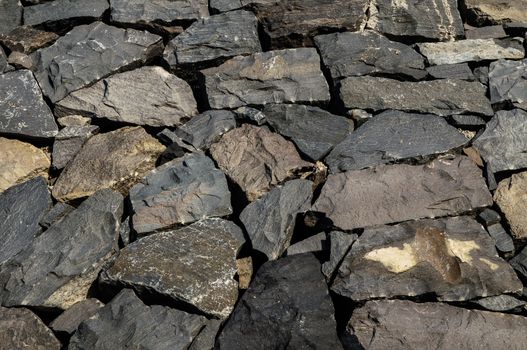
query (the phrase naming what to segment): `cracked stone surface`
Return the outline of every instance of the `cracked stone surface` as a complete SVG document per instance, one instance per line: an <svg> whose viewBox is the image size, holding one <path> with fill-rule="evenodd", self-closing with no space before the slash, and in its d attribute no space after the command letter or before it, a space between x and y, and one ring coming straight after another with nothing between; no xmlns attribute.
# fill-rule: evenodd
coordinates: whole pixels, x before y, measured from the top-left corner
<svg viewBox="0 0 527 350"><path fill-rule="evenodd" d="M193 20L209 16L208 5L208 0L152 0L147 2L140 0L110 0L111 17L113 21L121 23L139 24L150 23L172 24L174 22L185 20Z"/></svg>
<svg viewBox="0 0 527 350"><path fill-rule="evenodd" d="M504 60L490 63L489 78L489 85L491 100L492 103L509 103L519 108L527 110L527 60L524 59L520 61Z"/></svg>

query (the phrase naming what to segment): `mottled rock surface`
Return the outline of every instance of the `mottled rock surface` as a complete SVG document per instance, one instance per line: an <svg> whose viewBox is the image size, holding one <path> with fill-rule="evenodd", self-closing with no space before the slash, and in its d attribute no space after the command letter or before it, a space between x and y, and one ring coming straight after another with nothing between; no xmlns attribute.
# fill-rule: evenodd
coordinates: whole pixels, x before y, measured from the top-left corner
<svg viewBox="0 0 527 350"><path fill-rule="evenodd" d="M50 323L50 328L57 332L61 332L71 334L73 334L81 323L96 314L98 310L105 305L98 300L90 297L89 299L83 300L73 305L61 314Z"/></svg>
<svg viewBox="0 0 527 350"><path fill-rule="evenodd" d="M6 33L10 31L18 26L22 24L22 13L23 9L21 4L19 0L3 0L0 4L0 33Z"/></svg>
<svg viewBox="0 0 527 350"><path fill-rule="evenodd" d="M508 103L522 109L527 110L527 60L517 61L502 60L490 63L489 80L489 85L491 101L493 103Z"/></svg>
<svg viewBox="0 0 527 350"><path fill-rule="evenodd" d="M523 172L518 174L514 174L509 178L504 180L499 183L494 196L494 200L507 220L511 232L515 239L527 239L527 172Z"/></svg>
<svg viewBox="0 0 527 350"><path fill-rule="evenodd" d="M433 78L438 79L457 79L462 80L475 81L476 79L472 71L467 63L460 63L458 64L451 64L439 65L427 67L427 71Z"/></svg>
<svg viewBox="0 0 527 350"><path fill-rule="evenodd" d="M60 27L65 22L72 21L78 21L95 20L100 19L109 6L108 1L104 0L55 0L53 1L44 3L24 8L23 16L24 24L32 26L46 24L55 24Z"/></svg>
<svg viewBox="0 0 527 350"><path fill-rule="evenodd" d="M493 239L496 247L500 252L505 253L510 253L514 252L515 248L513 240L511 236L500 223L490 225L486 227L489 234Z"/></svg>
<svg viewBox="0 0 527 350"><path fill-rule="evenodd" d="M477 300L475 303L488 310L501 312L510 311L516 310L527 304L527 302L518 299L512 296L508 295L500 295L498 296L488 297Z"/></svg>
<svg viewBox="0 0 527 350"><path fill-rule="evenodd" d="M3 49L3 48L0 47L0 74L5 72L11 69L7 61L7 57Z"/></svg>
<svg viewBox="0 0 527 350"><path fill-rule="evenodd" d="M527 2L524 0L509 1L495 0L464 0L461 2L467 10L469 20L476 24L480 25L513 22L527 22Z"/></svg>
<svg viewBox="0 0 527 350"><path fill-rule="evenodd" d="M2 34L0 32L0 43L1 43L10 50L27 54L31 53L38 49L52 44L59 36L54 33L36 29L29 26L19 26L8 33Z"/></svg>
<svg viewBox="0 0 527 350"><path fill-rule="evenodd" d="M63 169L72 160L88 139L98 132L99 127L88 125L86 126L78 126L66 127L60 130L55 139L53 146L53 151L52 156L53 162L52 164L54 169Z"/></svg>
<svg viewBox="0 0 527 350"><path fill-rule="evenodd" d="M208 7L208 0L155 0L151 1L135 0L110 0L111 14L112 20L116 22L134 24L154 23L169 24L183 20L192 20L209 16Z"/></svg>
<svg viewBox="0 0 527 350"><path fill-rule="evenodd" d="M203 150L208 149L211 145L219 140L223 134L237 127L237 124L234 113L224 110L209 110L195 117L176 130L176 134L180 136L182 140L190 144L195 148L199 150Z"/></svg>

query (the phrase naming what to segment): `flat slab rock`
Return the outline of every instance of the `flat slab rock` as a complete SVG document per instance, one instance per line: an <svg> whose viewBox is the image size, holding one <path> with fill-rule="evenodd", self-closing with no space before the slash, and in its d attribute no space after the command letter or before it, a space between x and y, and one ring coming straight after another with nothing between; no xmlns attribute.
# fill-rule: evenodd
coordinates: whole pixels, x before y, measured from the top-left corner
<svg viewBox="0 0 527 350"><path fill-rule="evenodd" d="M245 124L238 128L234 129L223 135L220 141L212 145L210 149L211 154L221 170L244 191L249 201L254 201L270 190L271 187L294 177L296 173L312 167L310 163L303 161L298 154L293 144L277 134L272 133L266 128Z"/></svg>
<svg viewBox="0 0 527 350"><path fill-rule="evenodd" d="M60 37L55 33L36 29L30 26L20 26L5 34L0 34L0 43L12 51L20 52L25 54L29 54L40 48L50 45Z"/></svg>
<svg viewBox="0 0 527 350"><path fill-rule="evenodd" d="M518 299L512 296L508 295L501 295L497 296L489 297L477 300L475 303L484 308L488 310L501 312L521 310L521 307L526 306L527 302Z"/></svg>
<svg viewBox="0 0 527 350"><path fill-rule="evenodd" d="M313 210L325 213L335 226L345 230L430 217L455 215L492 205L492 197L481 174L481 170L467 157L459 156L452 159L437 159L428 164L415 166L403 164L391 165L382 165L374 168L329 175L318 200L314 203Z"/></svg>
<svg viewBox="0 0 527 350"><path fill-rule="evenodd" d="M110 26L100 22L95 22L91 24L78 26L56 41L52 46L37 51L31 55L36 67L35 75L44 94L54 103L65 97L71 92L87 86L113 73L136 64L143 64L162 50L162 37L146 32L132 29L122 29Z"/></svg>
<svg viewBox="0 0 527 350"><path fill-rule="evenodd" d="M345 232L337 231L331 231L328 235L329 243L329 247L330 253L328 261L322 264L322 272L325 276L328 281L332 279L335 272L350 249L353 243L357 240L358 236L355 234L350 234Z"/></svg>
<svg viewBox="0 0 527 350"><path fill-rule="evenodd" d="M178 21L185 20L193 20L209 16L208 5L208 0L158 0L148 1L138 0L110 0L111 16L112 21L131 24L136 23L140 24L147 23L171 24Z"/></svg>
<svg viewBox="0 0 527 350"><path fill-rule="evenodd" d="M413 221L392 226L379 226L366 229L353 245L350 251L341 264L331 289L338 294L354 300L365 300L373 298L388 298L404 296L417 296L430 293L437 295L439 300L452 301L463 301L481 297L520 292L523 287L511 266L498 256L492 239L478 222L468 217L456 217L444 219Z"/></svg>
<svg viewBox="0 0 527 350"><path fill-rule="evenodd" d="M99 126L86 125L88 126L80 126L66 127L60 130L55 139L53 146L52 158L53 160L52 164L54 169L63 169L75 156L87 140L99 131Z"/></svg>
<svg viewBox="0 0 527 350"><path fill-rule="evenodd" d="M161 232L140 239L126 246L110 268L102 273L100 279L103 284L107 284L130 287L140 291L145 290L156 293L183 303L197 310L201 313L224 319L229 316L237 300L237 282L233 279L236 272L236 256L239 244L232 234L225 230L223 225L217 226L216 220L210 222L204 220L177 230Z"/></svg>
<svg viewBox="0 0 527 350"><path fill-rule="evenodd" d="M4 0L0 5L0 33L6 33L10 31L18 26L22 24L22 18L23 8L19 0Z"/></svg>
<svg viewBox="0 0 527 350"><path fill-rule="evenodd" d="M430 76L436 79L455 79L472 81L476 81L476 78L472 71L467 63L460 63L456 64L446 64L427 67L426 70Z"/></svg>
<svg viewBox="0 0 527 350"><path fill-rule="evenodd" d="M506 2L499 0L463 0L462 5L467 9L468 15L468 19L474 23L480 25L505 23L508 22L527 22L527 1L521 0Z"/></svg>
<svg viewBox="0 0 527 350"><path fill-rule="evenodd" d="M236 117L234 113L226 110L209 110L193 118L182 126L176 129L175 133L184 141L190 144L195 148L199 150L207 150L211 145L219 140L223 134L237 127Z"/></svg>
<svg viewBox="0 0 527 350"><path fill-rule="evenodd" d="M75 332L80 324L94 315L105 305L98 300L90 297L89 299L83 300L73 305L61 314L50 323L50 328L57 332L72 334Z"/></svg>
<svg viewBox="0 0 527 350"><path fill-rule="evenodd" d="M403 159L424 159L432 155L447 152L453 149L459 148L468 143L469 139L456 129L448 124L443 117L427 114L412 114L396 111L386 111L368 120L336 146L326 159L331 171L335 173L340 171L357 170L368 167L384 164Z"/></svg>
<svg viewBox="0 0 527 350"><path fill-rule="evenodd" d="M66 21L78 21L95 20L100 19L109 6L107 0L85 0L81 1L75 0L56 0L49 2L25 7L23 13L24 24L32 26L46 24L55 24L62 25Z"/></svg>
<svg viewBox="0 0 527 350"><path fill-rule="evenodd" d="M205 78L206 91L210 107L214 109L233 108L249 105L263 105L267 103L299 102L323 102L330 101L329 88L320 68L320 58L315 48L300 48L273 51L258 53L244 57L236 57L231 59L219 66L201 71Z"/></svg>
<svg viewBox="0 0 527 350"><path fill-rule="evenodd" d="M220 334L216 342L217 349L300 349L305 348L328 349L342 349L342 345L337 336L333 305L330 298L324 278L320 270L320 264L314 255L308 253L293 256L266 263L259 269L254 280L244 295Z"/></svg>
<svg viewBox="0 0 527 350"><path fill-rule="evenodd" d="M440 303L415 303L410 301L394 300L392 301L369 301L362 307L354 311L348 326L349 331L357 337L359 343L366 349L371 350L392 349L396 350L409 349L434 349L443 350L454 349L467 350L477 348L499 349L522 348L527 338L525 331L527 324L527 317L475 310L469 310Z"/></svg>
<svg viewBox="0 0 527 350"><path fill-rule="evenodd" d="M527 217L525 214L527 211L527 172L522 172L517 174L513 174L510 178L503 180L499 183L494 196L494 200L504 215L509 225L511 233L516 240L527 239Z"/></svg>
<svg viewBox="0 0 527 350"><path fill-rule="evenodd" d="M146 66L138 69L114 75L104 79L91 86L73 92L65 98L56 103L55 111L58 116L77 114L95 118L104 118L113 121L139 125L160 126L178 126L198 114L197 105L190 87L185 81L159 67L153 66Z"/></svg>
<svg viewBox="0 0 527 350"><path fill-rule="evenodd" d="M519 61L503 60L490 63L489 80L489 85L491 101L493 103L506 104L506 103L514 105L516 107L527 110L527 59Z"/></svg>
<svg viewBox="0 0 527 350"><path fill-rule="evenodd" d="M110 188L126 192L130 187L141 179L146 173L154 168L156 160L164 148L156 139L152 137L141 127L126 127L111 132L95 135L88 140L76 156L63 171L56 182L52 192L56 200L65 201L86 197L103 188Z"/></svg>

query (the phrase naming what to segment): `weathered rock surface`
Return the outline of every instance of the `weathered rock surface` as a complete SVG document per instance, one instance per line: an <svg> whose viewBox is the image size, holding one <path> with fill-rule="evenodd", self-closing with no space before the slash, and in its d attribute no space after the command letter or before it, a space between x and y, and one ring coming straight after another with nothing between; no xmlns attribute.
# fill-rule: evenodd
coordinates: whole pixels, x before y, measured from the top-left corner
<svg viewBox="0 0 527 350"><path fill-rule="evenodd" d="M293 144L280 136L271 132L265 128L245 124L241 127L234 129L225 134L220 141L212 145L210 149L211 154L221 170L244 191L250 202L259 198L273 186L281 183L293 177L302 170L310 168L312 164L303 161L299 156Z"/></svg>
<svg viewBox="0 0 527 350"><path fill-rule="evenodd" d="M83 126L90 125L91 123L91 118L85 117L78 115L68 115L66 116L57 118L57 122L61 127L78 126Z"/></svg>
<svg viewBox="0 0 527 350"><path fill-rule="evenodd" d="M51 307L65 309L86 297L88 290L102 267L116 251L120 219L123 211L123 197L117 193L110 190L102 190L87 199L73 212L39 236L23 251L0 266L0 303L6 306L17 306L24 305L38 307Z"/></svg>
<svg viewBox="0 0 527 350"><path fill-rule="evenodd" d="M296 255L305 253L316 252L314 253L325 251L329 246L326 234L325 232L321 232L296 243L288 247L286 253L287 256Z"/></svg>
<svg viewBox="0 0 527 350"><path fill-rule="evenodd" d="M257 53L249 56L232 58L218 67L210 68L202 71L205 77L206 92L210 106L214 109L234 108L246 105L262 105L268 103L297 102L324 102L330 100L329 88L320 68L320 59L317 52L314 48L300 48Z"/></svg>
<svg viewBox="0 0 527 350"><path fill-rule="evenodd" d="M57 222L61 220L70 213L76 209L76 208L70 205L61 202L57 202L50 210L46 212L46 213L39 222L39 225L47 229Z"/></svg>
<svg viewBox="0 0 527 350"><path fill-rule="evenodd" d="M96 314L100 308L101 308L105 305L93 297L79 302L73 305L56 318L50 323L50 328L57 332L61 332L71 334L73 334L79 325L84 321Z"/></svg>
<svg viewBox="0 0 527 350"><path fill-rule="evenodd" d="M431 66L426 69L431 76L436 79L457 79L462 80L475 81L476 79L472 71L467 63L461 63L457 64L451 64Z"/></svg>
<svg viewBox="0 0 527 350"><path fill-rule="evenodd" d="M29 54L36 50L49 45L53 43L59 36L53 32L49 32L36 29L29 26L19 26L8 33L2 34L0 32L0 43L1 43L10 50Z"/></svg>
<svg viewBox="0 0 527 350"><path fill-rule="evenodd" d="M21 4L19 0L5 0L0 3L0 33L6 33L10 31L18 26L22 24L22 13L23 9Z"/></svg>
<svg viewBox="0 0 527 350"><path fill-rule="evenodd" d="M493 24L511 22L527 22L527 2L524 0L510 1L506 2L499 0L463 0L462 4L466 9L468 13L468 19L474 23L480 25Z"/></svg>
<svg viewBox="0 0 527 350"><path fill-rule="evenodd" d="M336 333L336 326L333 305L329 296L324 278L320 271L320 265L317 259L311 254L301 254L266 263L259 269L253 282L238 304L233 314L219 336L216 344L218 349L300 349L304 348L329 349L343 349Z"/></svg>
<svg viewBox="0 0 527 350"><path fill-rule="evenodd" d="M89 25L84 25L76 27L64 36L58 39L52 46L39 50L32 54L36 69L35 75L43 92L53 103L58 101L74 91L87 86L113 73L136 64L144 63L162 50L162 38L149 32L130 29L121 29L109 26L100 22L96 22Z"/></svg>
<svg viewBox="0 0 527 350"><path fill-rule="evenodd" d="M72 160L82 147L87 140L95 134L97 133L99 128L96 126L86 125L88 126L78 126L66 127L60 130L55 139L53 146L53 151L52 156L53 162L52 164L55 169L62 169Z"/></svg>
<svg viewBox="0 0 527 350"><path fill-rule="evenodd" d="M60 28L65 23L78 21L95 20L100 19L109 6L107 0L55 0L53 1L44 3L24 8L23 16L24 24L33 26L38 25L56 25Z"/></svg>
<svg viewBox="0 0 527 350"><path fill-rule="evenodd" d="M496 62L492 62L490 66L489 77L489 85L491 101L493 103L509 103L519 108L527 110L527 60L517 61L501 60Z"/></svg>
<svg viewBox="0 0 527 350"><path fill-rule="evenodd" d="M444 118L429 114L412 114L396 111L387 111L368 120L339 144L333 150L326 159L331 171L335 173L340 171L355 170L410 158L425 159L431 155L447 152L465 145L469 140L460 132L446 122Z"/></svg>
<svg viewBox="0 0 527 350"><path fill-rule="evenodd" d="M195 117L176 130L176 134L184 141L190 144L195 148L199 150L203 150L208 149L211 145L219 140L223 134L237 127L237 125L234 113L224 110L209 110Z"/></svg>
<svg viewBox="0 0 527 350"><path fill-rule="evenodd" d="M32 70L33 68L33 62L30 56L27 55L23 53L14 51L16 52L11 52L11 53L8 58L8 62L10 65L16 69L25 69Z"/></svg>
<svg viewBox="0 0 527 350"><path fill-rule="evenodd" d="M523 172L518 174L513 174L511 177L500 182L494 196L494 200L504 215L509 225L511 232L515 239L527 239L527 172Z"/></svg>
<svg viewBox="0 0 527 350"><path fill-rule="evenodd" d="M157 168L147 175L142 182L134 186L130 191L130 199L134 213L132 219L133 228L140 234L146 233L180 224L188 224L209 217L220 217L232 214L231 197L225 175L216 168L212 160L203 154L189 154L183 157L175 159Z"/></svg>
<svg viewBox="0 0 527 350"><path fill-rule="evenodd" d="M474 115L455 115L451 116L451 121L454 126L461 128L470 128L468 129L476 128L478 129L485 126L486 125L486 121L482 117Z"/></svg>
<svg viewBox="0 0 527 350"><path fill-rule="evenodd" d="M95 135L89 139L60 175L53 189L53 196L59 201L67 201L88 196L103 188L111 188L125 192L155 166L155 161L164 148L157 140L152 137L141 127L126 127L111 132Z"/></svg>
<svg viewBox="0 0 527 350"><path fill-rule="evenodd" d="M508 233L500 223L490 225L486 227L489 234L493 239L496 247L500 252L505 253L510 253L514 252L515 248L513 240L509 233Z"/></svg>
<svg viewBox="0 0 527 350"><path fill-rule="evenodd" d="M7 57L3 49L0 46L0 74L6 72L12 68L10 66L7 61Z"/></svg>
<svg viewBox="0 0 527 350"><path fill-rule="evenodd" d="M326 277L329 281L331 279L335 271L339 266L342 261L347 254L352 245L358 237L356 234L350 234L345 232L337 231L333 231L329 233L330 254L329 261L322 264L322 272Z"/></svg>
<svg viewBox="0 0 527 350"><path fill-rule="evenodd" d="M478 208L492 205L492 197L481 175L481 171L468 157L458 156L452 159L439 159L425 165L414 166L405 164L391 165L383 165L373 168L330 175L313 209L325 213L335 226L345 230L416 219L460 214Z"/></svg>
<svg viewBox="0 0 527 350"><path fill-rule="evenodd" d="M208 320L204 329L202 329L200 333L195 337L189 349L190 350L213 350L214 348L216 337L219 330L222 324L221 320L213 319Z"/></svg>
<svg viewBox="0 0 527 350"><path fill-rule="evenodd" d="M466 39L498 39L507 37L507 34L504 29L503 25L492 25L494 26L476 27L466 28L467 30L465 32Z"/></svg>
<svg viewBox="0 0 527 350"><path fill-rule="evenodd" d="M508 295L498 295L500 296L487 297L474 302L479 305L488 310L502 312L509 311L513 311L518 309L527 304L527 302L518 299L512 296Z"/></svg>
<svg viewBox="0 0 527 350"><path fill-rule="evenodd" d="M111 14L112 21L123 23L132 24L158 23L163 24L171 24L178 21L185 20L193 20L209 16L207 0L156 0L152 1L134 0L110 0Z"/></svg>
<svg viewBox="0 0 527 350"><path fill-rule="evenodd" d="M523 279L527 278L527 247L526 247L517 255L512 259L509 261L511 265L519 275L523 277Z"/></svg>
<svg viewBox="0 0 527 350"><path fill-rule="evenodd" d="M262 125L266 123L266 116L259 109L243 106L245 107L240 107L235 110L234 112L236 115L238 119L257 125Z"/></svg>

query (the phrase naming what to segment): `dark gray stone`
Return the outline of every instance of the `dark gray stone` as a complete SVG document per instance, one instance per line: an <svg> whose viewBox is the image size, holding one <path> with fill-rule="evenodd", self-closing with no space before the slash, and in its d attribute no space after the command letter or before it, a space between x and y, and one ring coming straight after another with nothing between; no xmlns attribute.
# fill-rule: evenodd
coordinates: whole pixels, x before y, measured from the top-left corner
<svg viewBox="0 0 527 350"><path fill-rule="evenodd" d="M56 0L32 6L25 7L23 12L24 24L33 26L38 25L55 25L59 28L63 27L65 23L74 23L79 21L96 20L100 19L105 11L109 8L108 0Z"/></svg>
<svg viewBox="0 0 527 350"><path fill-rule="evenodd" d="M514 252L515 248L514 243L512 238L503 227L500 223L490 225L486 227L489 234L495 242L496 247L500 252L505 253L510 253Z"/></svg>
<svg viewBox="0 0 527 350"><path fill-rule="evenodd" d="M478 215L479 218L484 221L484 222L487 227L493 225L493 224L497 224L501 222L501 218L500 214L493 210L488 208L486 208L480 213Z"/></svg>
<svg viewBox="0 0 527 350"><path fill-rule="evenodd" d="M358 236L355 234L350 234L345 232L337 231L333 231L329 233L330 255L329 261L322 264L322 272L326 277L327 280L331 280L335 272L350 249L353 243L357 240Z"/></svg>
<svg viewBox="0 0 527 350"><path fill-rule="evenodd" d="M482 127L486 125L486 122L482 117L474 115L453 115L452 117L451 115L451 120L454 126L464 128L464 127L469 128L473 128L477 127L478 128Z"/></svg>
<svg viewBox="0 0 527 350"><path fill-rule="evenodd" d="M207 0L158 0L154 1L134 0L110 0L111 14L112 21L128 24L145 24L160 23L165 25L184 20L193 20L209 16Z"/></svg>
<svg viewBox="0 0 527 350"><path fill-rule="evenodd" d="M527 248L526 246L523 250L512 259L509 262L516 272L525 279L527 278Z"/></svg>
<svg viewBox="0 0 527 350"><path fill-rule="evenodd" d="M22 24L22 13L23 9L21 4L19 0L3 0L0 4L0 33L7 33L18 26Z"/></svg>
<svg viewBox="0 0 527 350"><path fill-rule="evenodd" d="M476 67L473 72L475 76L479 82L485 85L488 85L489 83L489 76L488 78L489 71L489 67L487 66L483 66L481 67Z"/></svg>
<svg viewBox="0 0 527 350"><path fill-rule="evenodd" d="M182 140L190 144L195 148L199 150L204 150L209 149L210 145L218 141L222 135L230 130L234 129L237 125L234 113L229 111L221 110L216 111L213 110L207 111L195 117L176 130L176 134L181 137Z"/></svg>
<svg viewBox="0 0 527 350"><path fill-rule="evenodd" d="M216 337L219 330L222 324L221 320L211 319L207 321L205 328L194 338L191 347L190 345L189 350L213 350L214 348Z"/></svg>
<svg viewBox="0 0 527 350"><path fill-rule="evenodd" d="M5 34L0 33L0 43L1 43L10 50L20 52L26 54L30 54L36 50L47 46L53 43L60 36L55 33L36 29L30 26L20 26Z"/></svg>
<svg viewBox="0 0 527 350"><path fill-rule="evenodd" d="M327 250L329 246L325 231L315 235L314 235L296 243L288 247L286 252L286 256L296 255L305 253L316 252L321 252Z"/></svg>
<svg viewBox="0 0 527 350"><path fill-rule="evenodd" d="M65 168L67 165L75 156L80 150L86 141L91 137L98 132L99 128L98 126L86 125L88 126L76 126L66 127L60 130L55 139L53 146L52 160L52 165L54 168L59 170Z"/></svg>
<svg viewBox="0 0 527 350"><path fill-rule="evenodd" d="M521 310L521 308L527 304L527 302L518 299L512 296L508 295L498 295L500 296L486 297L478 300L474 302L487 310L501 312Z"/></svg>
<svg viewBox="0 0 527 350"><path fill-rule="evenodd" d="M46 229L50 227L54 224L61 220L70 213L75 210L75 207L62 202L58 202L45 214L39 222L40 225Z"/></svg>
<svg viewBox="0 0 527 350"><path fill-rule="evenodd" d="M51 322L49 326L54 332L73 334L81 323L96 314L96 313L105 305L93 297L79 302L71 306Z"/></svg>
<svg viewBox="0 0 527 350"><path fill-rule="evenodd" d="M475 81L476 79L467 63L460 63L458 64L451 64L431 66L426 69L431 76L436 79L457 79L462 80Z"/></svg>
<svg viewBox="0 0 527 350"><path fill-rule="evenodd" d="M245 107L240 107L235 110L234 113L236 113L237 118L243 121L249 122L255 124L259 126L265 124L267 121L265 114L264 114L259 110L255 108L247 107L243 106Z"/></svg>
<svg viewBox="0 0 527 350"><path fill-rule="evenodd" d="M467 39L497 39L507 37L507 35L502 25L493 25L495 26L475 27L471 28L465 31L465 35Z"/></svg>
<svg viewBox="0 0 527 350"><path fill-rule="evenodd" d="M527 58L521 61L499 60L500 61L490 63L489 80L489 85L491 101L492 103L505 104L503 103L513 104L515 107L527 110Z"/></svg>
<svg viewBox="0 0 527 350"><path fill-rule="evenodd" d="M0 74L4 73L2 72L7 72L9 67L7 60L7 56L1 46L0 49Z"/></svg>

